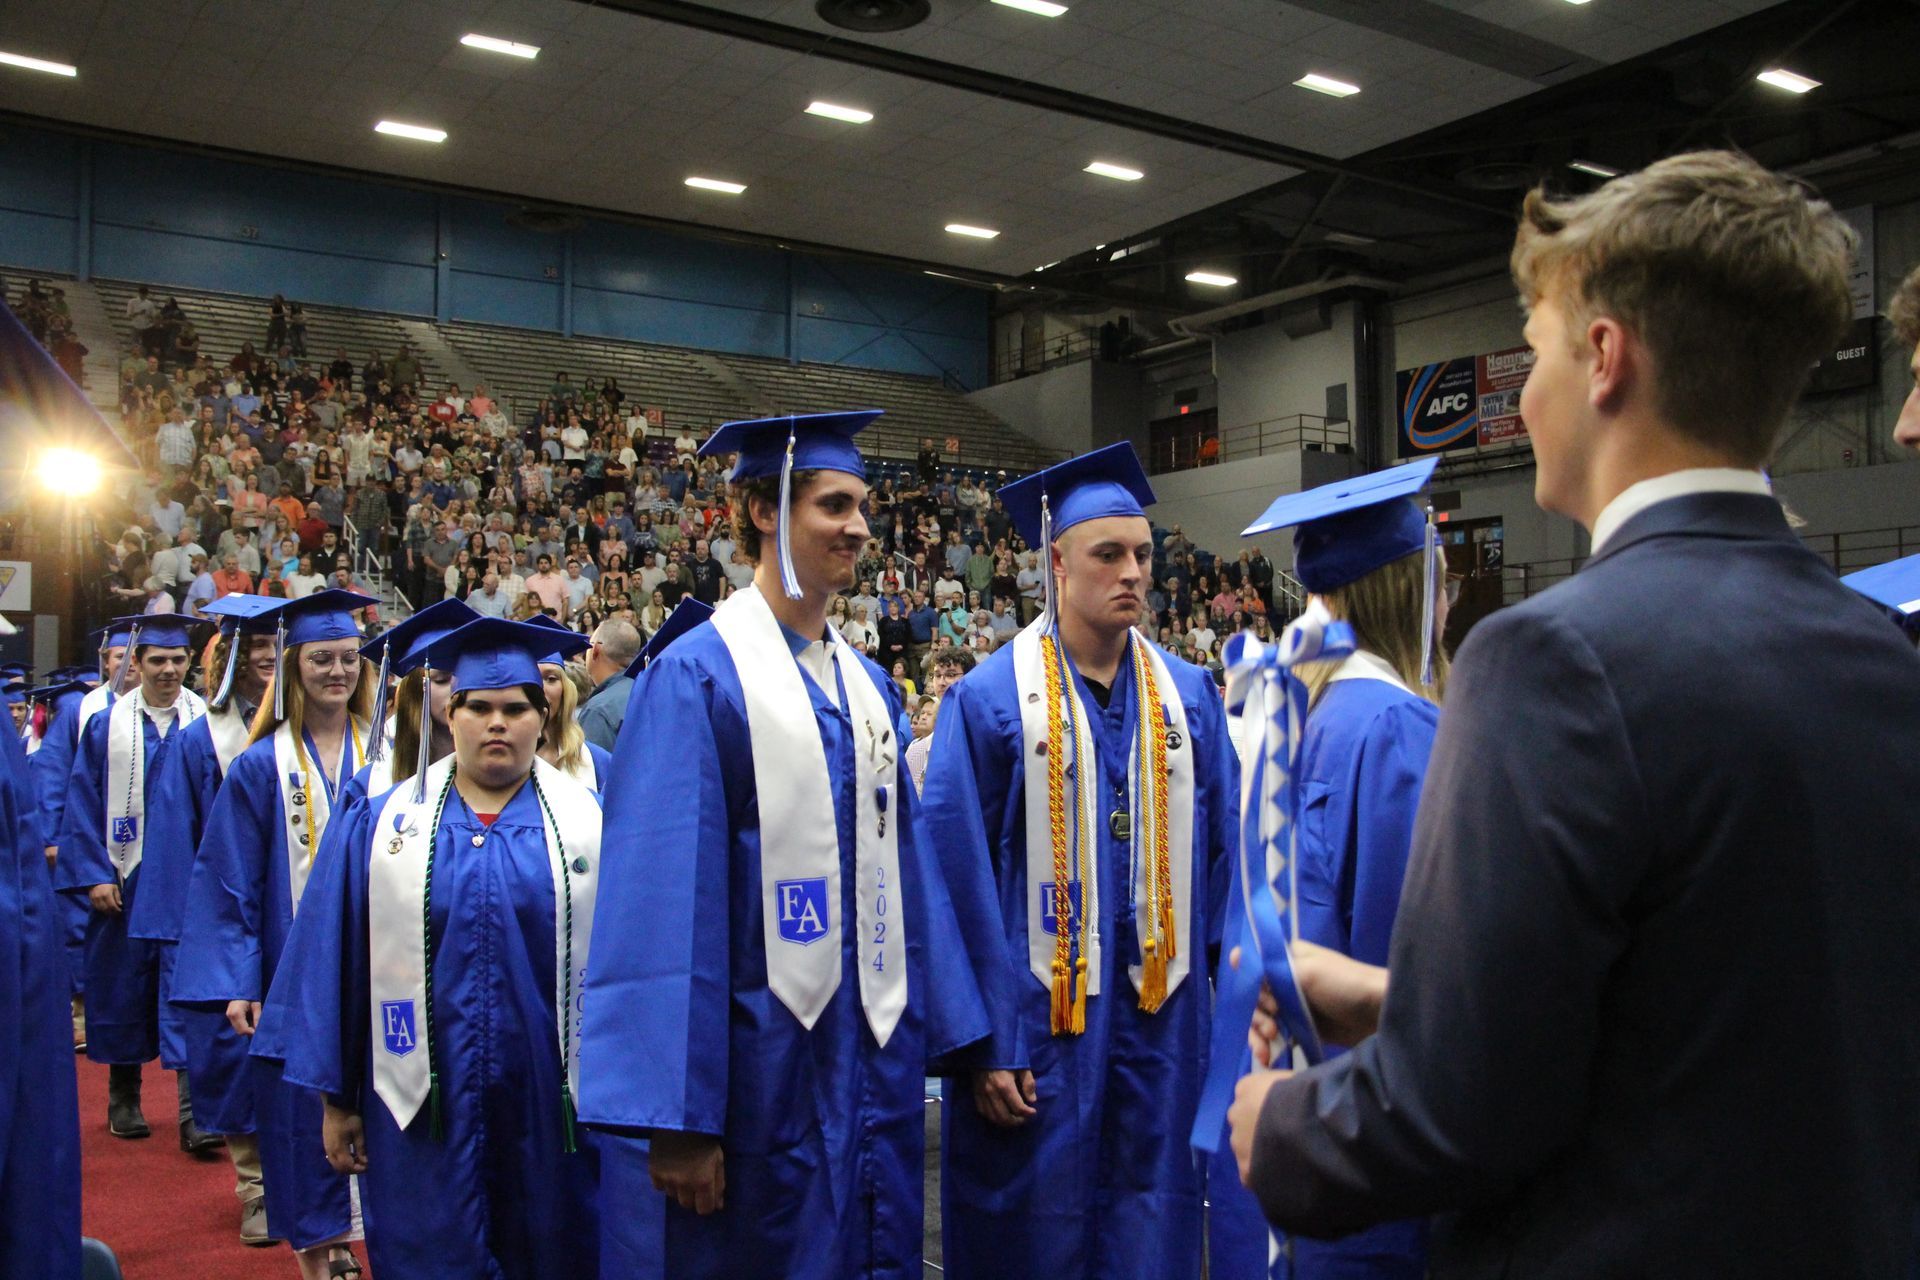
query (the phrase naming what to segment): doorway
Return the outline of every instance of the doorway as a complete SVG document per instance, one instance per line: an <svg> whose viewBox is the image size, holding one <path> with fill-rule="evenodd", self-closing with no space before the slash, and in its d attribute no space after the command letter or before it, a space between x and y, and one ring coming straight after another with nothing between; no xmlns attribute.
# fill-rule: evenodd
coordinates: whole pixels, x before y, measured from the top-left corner
<svg viewBox="0 0 1920 1280"><path fill-rule="evenodd" d="M1455 653L1474 624L1504 604L1503 575L1504 517L1496 516L1464 520L1445 520L1437 525L1445 557L1445 570L1450 580L1459 584L1459 596L1450 609L1445 638L1447 653Z"/></svg>

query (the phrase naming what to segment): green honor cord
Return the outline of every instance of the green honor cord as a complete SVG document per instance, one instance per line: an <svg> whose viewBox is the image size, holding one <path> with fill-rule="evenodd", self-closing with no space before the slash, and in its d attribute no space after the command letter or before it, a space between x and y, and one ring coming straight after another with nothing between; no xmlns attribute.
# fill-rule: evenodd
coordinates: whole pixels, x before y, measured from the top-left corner
<svg viewBox="0 0 1920 1280"><path fill-rule="evenodd" d="M567 1075L570 1058L572 997L572 939L573 908L570 871L560 830L537 778L528 775L549 830L553 831L559 856L563 902L564 962L562 985L560 1050L563 1148L566 1153L577 1153L576 1112ZM429 1137L435 1141L444 1141L442 1098L434 1050L433 973L433 945L431 927L431 889L438 834L446 800L453 789L456 771L451 771L435 806L428 852L423 899L423 932L425 956L425 1032L429 1058Z"/></svg>

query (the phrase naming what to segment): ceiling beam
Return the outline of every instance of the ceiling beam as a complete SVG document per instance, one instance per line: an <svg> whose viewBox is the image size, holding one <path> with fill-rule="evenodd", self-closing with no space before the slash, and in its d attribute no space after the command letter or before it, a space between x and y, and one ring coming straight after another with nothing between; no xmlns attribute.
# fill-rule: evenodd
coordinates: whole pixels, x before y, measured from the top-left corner
<svg viewBox="0 0 1920 1280"><path fill-rule="evenodd" d="M719 10L687 0L573 0L578 3L906 77L1281 166L1339 176L1451 208L1467 210L1491 222L1510 223L1511 210L1358 167L1324 155L1272 141L1035 82L845 38L841 36Z"/></svg>

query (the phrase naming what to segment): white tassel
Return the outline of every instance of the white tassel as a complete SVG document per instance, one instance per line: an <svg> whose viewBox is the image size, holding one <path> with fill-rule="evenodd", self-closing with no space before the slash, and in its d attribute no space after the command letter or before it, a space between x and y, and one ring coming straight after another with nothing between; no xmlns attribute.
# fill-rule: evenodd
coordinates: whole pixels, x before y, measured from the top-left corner
<svg viewBox="0 0 1920 1280"><path fill-rule="evenodd" d="M1422 613L1422 656L1421 682L1430 687L1434 679L1436 639L1435 632L1436 610L1435 603L1439 585L1438 572L1440 561L1434 512L1430 503L1426 508L1424 576L1425 588Z"/></svg>
<svg viewBox="0 0 1920 1280"><path fill-rule="evenodd" d="M782 465L778 504L777 529L777 553L780 563L782 590L789 600L800 600L803 594L794 569L791 546L790 509L792 494L792 477L796 437L796 432L790 416L789 436Z"/></svg>
<svg viewBox="0 0 1920 1280"><path fill-rule="evenodd" d="M140 624L137 620L130 626L128 641L125 648L122 666L114 683L113 692L116 694L125 693L129 686L128 676L135 673L137 666L136 654ZM139 682L136 674L134 683Z"/></svg>
<svg viewBox="0 0 1920 1280"><path fill-rule="evenodd" d="M237 668L238 655L245 641L245 635L236 626L227 636L228 652L221 681L211 703L213 709L223 711L227 709L230 701Z"/></svg>
<svg viewBox="0 0 1920 1280"><path fill-rule="evenodd" d="M418 804L424 803L426 798L426 775L432 762L432 740L434 724L431 712L432 688L432 669L429 661L420 668L422 678L420 720L413 780L413 803Z"/></svg>
<svg viewBox="0 0 1920 1280"><path fill-rule="evenodd" d="M284 722L287 714L285 689L288 677L286 666L287 647L286 642L286 627L283 619L276 624L275 641L276 649L275 662L273 714L276 724Z"/></svg>
<svg viewBox="0 0 1920 1280"><path fill-rule="evenodd" d="M1052 521L1048 496L1043 490L1041 494L1041 543L1038 552L1042 560L1043 617L1049 630L1054 626L1057 614L1056 583L1052 563Z"/></svg>
<svg viewBox="0 0 1920 1280"><path fill-rule="evenodd" d="M365 762L371 764L385 757L387 746L384 729L387 711L391 643L382 646L380 662L376 679L376 690L370 725L370 738Z"/></svg>

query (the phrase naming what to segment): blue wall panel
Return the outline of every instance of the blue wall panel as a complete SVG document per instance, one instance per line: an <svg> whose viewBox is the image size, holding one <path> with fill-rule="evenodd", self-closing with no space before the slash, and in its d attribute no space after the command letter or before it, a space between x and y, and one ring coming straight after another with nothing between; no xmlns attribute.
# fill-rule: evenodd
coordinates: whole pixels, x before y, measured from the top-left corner
<svg viewBox="0 0 1920 1280"><path fill-rule="evenodd" d="M755 355L784 354L784 312L728 307L575 286L574 299L574 327L581 334Z"/></svg>
<svg viewBox="0 0 1920 1280"><path fill-rule="evenodd" d="M11 265L72 275L76 270L76 240L81 143L71 137L9 129L0 143L0 256Z"/></svg>
<svg viewBox="0 0 1920 1280"><path fill-rule="evenodd" d="M558 331L561 321L561 289L559 280L530 280L456 269L451 275L452 315L453 320Z"/></svg>
<svg viewBox="0 0 1920 1280"><path fill-rule="evenodd" d="M303 173L117 143L86 144L63 134L21 129L0 139L0 263L68 274L88 266L76 253L83 227L79 191L91 174L90 271L104 277L263 296L277 293L315 303L547 330L561 330L571 302L573 330L582 334L935 375L949 373L971 387L985 381L989 324L988 295L912 271L718 241L594 219L563 236L526 231L505 221L512 206L361 180Z"/></svg>

